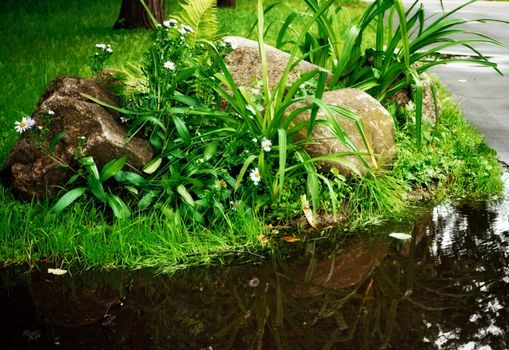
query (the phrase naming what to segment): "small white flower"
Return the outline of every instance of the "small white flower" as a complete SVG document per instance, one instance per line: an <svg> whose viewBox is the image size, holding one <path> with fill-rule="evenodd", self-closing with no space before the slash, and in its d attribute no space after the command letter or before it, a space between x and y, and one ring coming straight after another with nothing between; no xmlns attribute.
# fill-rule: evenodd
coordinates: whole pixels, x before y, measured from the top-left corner
<svg viewBox="0 0 509 350"><path fill-rule="evenodd" d="M253 114L253 115L257 113L256 112L253 106L249 105L247 105L246 108L249 112Z"/></svg>
<svg viewBox="0 0 509 350"><path fill-rule="evenodd" d="M177 19L171 18L163 22L163 25L168 28L175 27L178 23Z"/></svg>
<svg viewBox="0 0 509 350"><path fill-rule="evenodd" d="M178 30L178 31L181 35L185 35L187 32L186 28L183 26L185 25L181 26Z"/></svg>
<svg viewBox="0 0 509 350"><path fill-rule="evenodd" d="M254 138L251 140L255 143L256 143L259 141L255 138Z"/></svg>
<svg viewBox="0 0 509 350"><path fill-rule="evenodd" d="M55 115L55 112L54 111L50 109L50 110L47 111L48 115Z"/></svg>
<svg viewBox="0 0 509 350"><path fill-rule="evenodd" d="M100 43L102 44L96 44L95 47L104 51L111 54L113 52L111 47L108 43L108 45L104 44Z"/></svg>
<svg viewBox="0 0 509 350"><path fill-rule="evenodd" d="M175 70L176 66L175 65L172 61L169 60L164 63L164 68L174 71L172 70Z"/></svg>
<svg viewBox="0 0 509 350"><path fill-rule="evenodd" d="M254 168L250 173L250 178L256 186L257 185L261 182L261 176L258 168Z"/></svg>
<svg viewBox="0 0 509 350"><path fill-rule="evenodd" d="M271 151L272 141L266 138L264 136L261 142L261 147L265 152L269 152Z"/></svg>
<svg viewBox="0 0 509 350"><path fill-rule="evenodd" d="M257 96L261 94L261 93L260 89L254 88L253 87L250 91L252 95L256 95Z"/></svg>
<svg viewBox="0 0 509 350"><path fill-rule="evenodd" d="M120 117L121 123L127 123L129 119L125 117L120 116L122 117Z"/></svg>
<svg viewBox="0 0 509 350"><path fill-rule="evenodd" d="M16 121L15 124L15 130L20 133L24 132L24 131L28 130L34 126L35 126L36 123L34 119L33 119L29 116L25 117L23 117L21 121Z"/></svg>

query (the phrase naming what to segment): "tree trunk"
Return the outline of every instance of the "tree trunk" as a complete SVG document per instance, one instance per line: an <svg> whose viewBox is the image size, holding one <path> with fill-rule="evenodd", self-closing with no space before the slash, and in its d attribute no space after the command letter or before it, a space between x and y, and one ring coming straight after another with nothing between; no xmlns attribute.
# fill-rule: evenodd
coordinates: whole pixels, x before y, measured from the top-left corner
<svg viewBox="0 0 509 350"><path fill-rule="evenodd" d="M146 28L151 29L155 27L149 15L139 0L122 0L119 16L113 27L115 29L119 29ZM164 0L144 0L145 3L150 10L155 19L161 24L164 20Z"/></svg>
<svg viewBox="0 0 509 350"><path fill-rule="evenodd" d="M235 7L236 3L236 0L218 0L217 2L217 6L220 7Z"/></svg>

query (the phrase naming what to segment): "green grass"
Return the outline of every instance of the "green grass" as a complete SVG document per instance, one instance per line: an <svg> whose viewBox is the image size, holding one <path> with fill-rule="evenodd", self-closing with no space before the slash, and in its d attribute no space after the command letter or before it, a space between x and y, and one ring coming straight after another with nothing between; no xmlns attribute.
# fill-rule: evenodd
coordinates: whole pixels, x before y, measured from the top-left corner
<svg viewBox="0 0 509 350"><path fill-rule="evenodd" d="M137 214L128 221L113 221L97 203L81 201L59 216L47 212L52 203L41 202L25 203L15 200L8 189L0 187L0 260L5 263L34 262L46 259L54 263L75 264L88 268L113 267L141 268L154 267L166 272L195 265L257 259L254 254L269 252L272 248L260 246L258 239L260 235L271 236L262 220L246 213L230 212L224 221L208 228L184 225L181 219L167 208L161 208ZM148 43L148 31L113 31L111 27L118 13L119 1L93 0L82 1L28 0L3 0L0 5L0 74L2 81L0 88L0 165L19 135L14 131L14 121L22 115L31 113L49 82L59 75L91 76L86 63L96 43L109 43L115 51L108 65L112 67L125 67L128 62L138 62ZM443 123L435 129L429 126L424 128L424 144L421 153L416 150L413 129L397 133L399 156L393 169L376 178L367 178L362 181L347 181L338 187L338 196L345 199L344 211L357 219L351 220L353 224L378 222L384 219L406 217L405 212L413 203L407 192L413 187L423 187L437 198L483 198L492 196L501 190L500 169L492 151L483 144L482 139L464 120L452 101L446 100ZM224 9L219 12L220 27L223 34L247 35L253 22L256 4L251 0L238 1L237 9ZM168 12L175 11L175 4L170 4ZM357 9L352 12L352 18L359 13ZM292 5L299 6L300 2L294 1ZM275 39L269 35L268 43Z"/></svg>
<svg viewBox="0 0 509 350"><path fill-rule="evenodd" d="M92 268L122 267L127 268L154 268L163 272L170 272L190 266L211 263L225 263L235 258L235 261L259 260L258 254L264 250L258 242L258 237L266 230L260 220L237 212L230 225L223 225L221 230L185 225L180 217L167 208L162 210L139 214L126 221L113 221L104 215L102 209L96 207L91 203L81 202L59 216L48 212L48 203L37 203L25 204L14 200L8 190L0 187L0 195L3 205L0 214L0 236L3 243L0 246L0 260L6 264L24 262L29 264L43 260L57 261L61 264Z"/></svg>

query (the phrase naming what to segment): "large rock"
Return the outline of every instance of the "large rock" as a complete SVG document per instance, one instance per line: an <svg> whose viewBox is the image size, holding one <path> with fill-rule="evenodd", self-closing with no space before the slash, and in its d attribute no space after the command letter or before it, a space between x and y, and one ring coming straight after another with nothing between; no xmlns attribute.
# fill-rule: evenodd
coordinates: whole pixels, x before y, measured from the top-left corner
<svg viewBox="0 0 509 350"><path fill-rule="evenodd" d="M347 108L358 115L363 125L367 139L378 167L388 164L393 160L396 154L394 127L393 119L384 107L375 99L363 91L358 89L347 88L339 90L324 92L322 101L328 104ZM306 150L313 158L333 153L352 152L352 148L340 141L328 125L315 124L308 143L304 146ZM357 156L348 156L340 158L348 162L347 164L327 160L316 163L318 170L325 173L336 167L344 176L349 176L355 172L364 173L368 170ZM335 119L355 146L357 151L367 153L368 149L355 122L335 113ZM293 122L294 125L309 121L311 111L308 109L297 116ZM307 128L303 127L294 136L294 141L305 141L307 136ZM327 115L325 111L319 110L316 120L328 120ZM372 167L376 167L369 155L364 155L363 159ZM304 103L297 103L291 107L290 111L304 106Z"/></svg>
<svg viewBox="0 0 509 350"><path fill-rule="evenodd" d="M258 81L262 81L262 74L261 61L259 53L258 42L241 37L227 36L222 39L233 47L233 51L225 57L225 62L237 86L255 87ZM265 45L266 58L269 81L269 87L272 91L282 77L290 58L289 54L285 52L268 45ZM320 67L305 61L300 61L290 73L288 77L287 85L292 83L298 80L300 74L314 70L325 70Z"/></svg>
<svg viewBox="0 0 509 350"><path fill-rule="evenodd" d="M129 164L139 168L151 159L153 153L149 143L135 136L127 143L127 134L118 114L82 96L81 93L88 94L110 105L119 105L116 97L107 89L93 80L83 78L61 77L52 82L40 100L33 114L38 126L44 126L48 131L47 138L36 141L36 135L41 133L35 128L25 132L14 146L7 160L3 171L8 183L12 185L14 191L23 197L28 198L35 196L40 198L56 192L69 178L78 166L76 153L81 150L85 155L93 157L99 169L110 160L127 155ZM49 152L51 140L62 131L66 132L65 136L57 142L53 155ZM53 111L55 115L49 115L48 111Z"/></svg>

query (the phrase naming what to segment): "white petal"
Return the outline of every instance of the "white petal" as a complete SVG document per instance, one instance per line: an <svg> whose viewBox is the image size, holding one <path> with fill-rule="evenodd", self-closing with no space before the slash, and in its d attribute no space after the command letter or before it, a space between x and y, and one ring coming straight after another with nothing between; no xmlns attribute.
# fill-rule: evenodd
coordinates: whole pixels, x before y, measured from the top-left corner
<svg viewBox="0 0 509 350"><path fill-rule="evenodd" d="M65 270L57 268L53 269L54 268L48 268L48 273L50 274L59 275L63 275L67 273L67 270Z"/></svg>
<svg viewBox="0 0 509 350"><path fill-rule="evenodd" d="M407 240L412 238L412 235L405 233L400 233L394 232L388 235L390 236L390 237L401 240Z"/></svg>

